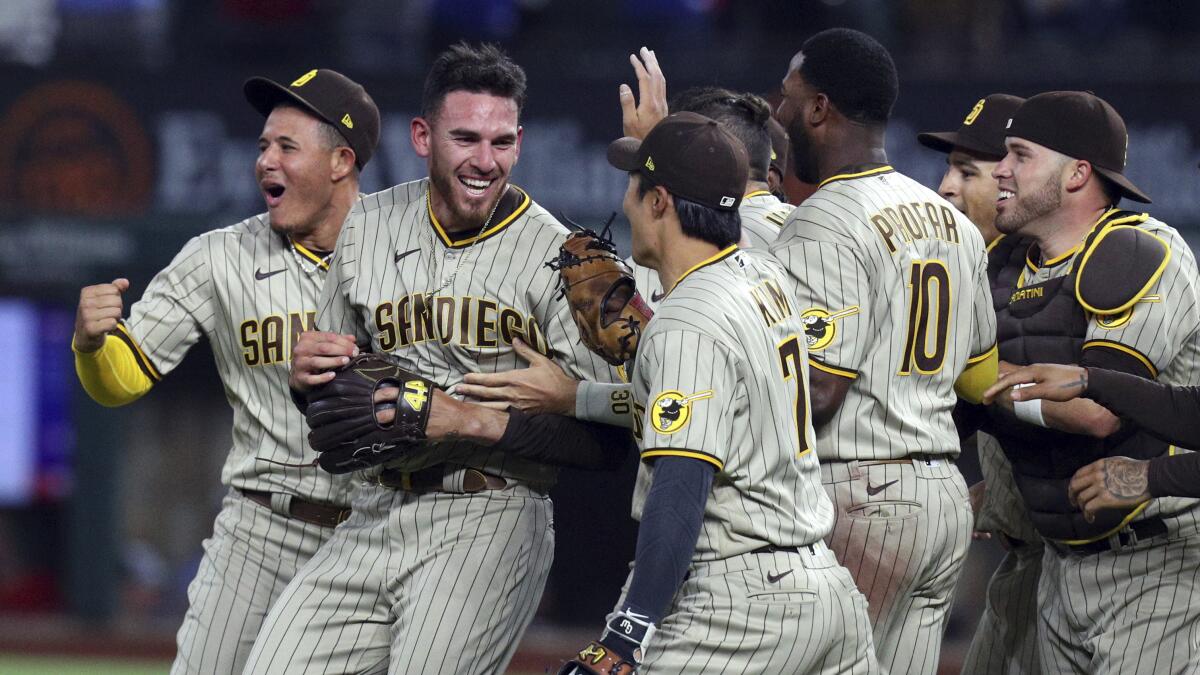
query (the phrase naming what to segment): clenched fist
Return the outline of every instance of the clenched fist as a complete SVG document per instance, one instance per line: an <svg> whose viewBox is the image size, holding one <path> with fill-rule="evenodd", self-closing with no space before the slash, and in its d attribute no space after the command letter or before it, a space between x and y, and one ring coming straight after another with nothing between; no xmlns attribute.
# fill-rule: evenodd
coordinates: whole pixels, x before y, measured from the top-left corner
<svg viewBox="0 0 1200 675"><path fill-rule="evenodd" d="M89 286L82 289L78 306L73 341L73 346L77 351L86 353L95 351L103 345L105 337L115 329L123 313L123 305L122 294L128 290L130 283L126 278L119 278L110 283Z"/></svg>

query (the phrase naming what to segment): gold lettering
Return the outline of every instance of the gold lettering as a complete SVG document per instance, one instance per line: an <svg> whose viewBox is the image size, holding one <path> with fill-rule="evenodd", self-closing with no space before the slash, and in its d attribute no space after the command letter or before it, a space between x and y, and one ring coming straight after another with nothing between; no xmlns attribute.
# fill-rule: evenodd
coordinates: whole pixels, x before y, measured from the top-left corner
<svg viewBox="0 0 1200 675"><path fill-rule="evenodd" d="M511 344L516 337L525 341L525 333L521 328L522 320L519 312L510 308L504 308L500 313L499 322L500 335L504 342Z"/></svg>
<svg viewBox="0 0 1200 675"><path fill-rule="evenodd" d="M491 300L477 299L478 307L476 346L481 347L496 347L496 319L497 303ZM491 318L488 317L491 312Z"/></svg>
<svg viewBox="0 0 1200 675"><path fill-rule="evenodd" d="M279 316L269 316L262 320L261 330L263 349L263 365L285 361L285 346L284 323L283 318Z"/></svg>
<svg viewBox="0 0 1200 675"><path fill-rule="evenodd" d="M431 308L428 303L428 300L424 294L415 294L412 296L412 302L414 321L414 332L413 343L419 343L434 337L433 316Z"/></svg>
<svg viewBox="0 0 1200 675"><path fill-rule="evenodd" d="M957 224L952 210L948 207L942 205L941 209L943 217L942 219L946 230L945 240L956 244L961 243L957 229Z"/></svg>
<svg viewBox="0 0 1200 675"><path fill-rule="evenodd" d="M395 315L394 306L391 302L384 302L377 306L374 314L374 318L377 329L380 346L383 351L391 351L398 346L397 328L394 322Z"/></svg>
<svg viewBox="0 0 1200 675"><path fill-rule="evenodd" d="M888 248L890 253L894 254L898 250L895 244L892 240L895 235L895 231L884 217L879 214L875 214L870 219L871 223L873 224L880 235L883 239Z"/></svg>
<svg viewBox="0 0 1200 675"><path fill-rule="evenodd" d="M257 321L253 319L249 319L242 322L240 329L240 333L245 363L249 366L258 366L261 362L261 358L260 347L258 337L258 328Z"/></svg>
<svg viewBox="0 0 1200 675"><path fill-rule="evenodd" d="M442 345L448 344L453 339L455 298L440 296L434 299L434 304L436 316L436 325Z"/></svg>

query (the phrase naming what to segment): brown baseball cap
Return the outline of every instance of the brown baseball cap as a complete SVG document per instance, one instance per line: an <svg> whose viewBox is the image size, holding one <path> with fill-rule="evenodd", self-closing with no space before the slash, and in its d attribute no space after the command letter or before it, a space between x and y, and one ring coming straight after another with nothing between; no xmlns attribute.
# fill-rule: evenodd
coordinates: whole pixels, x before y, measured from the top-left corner
<svg viewBox="0 0 1200 675"><path fill-rule="evenodd" d="M786 175L787 160L790 145L787 133L783 126L772 116L768 121L767 127L770 136L772 149L770 167L776 170L782 176Z"/></svg>
<svg viewBox="0 0 1200 675"><path fill-rule="evenodd" d="M1090 162L1095 171L1119 186L1123 195L1135 201L1150 203L1150 198L1123 175L1128 144L1128 134L1122 118L1110 104L1090 92L1078 91L1055 91L1038 94L1027 99L1014 114L1005 133L1010 137L1018 137L1041 145L1073 158Z"/></svg>
<svg viewBox="0 0 1200 675"><path fill-rule="evenodd" d="M949 153L957 147L976 153L999 159L1007 153L1004 142L1008 121L1026 99L1006 94L999 93L988 96L976 102L965 118L957 131L947 132L920 132L917 137L919 144L941 152Z"/></svg>
<svg viewBox="0 0 1200 675"><path fill-rule="evenodd" d="M643 140L630 137L620 138L609 145L607 155L609 163L620 170L631 172L636 171L653 183L662 186L673 194L718 210L736 210L740 204L749 174L749 160L744 145L713 119L691 112L680 112L665 117L653 127Z"/></svg>
<svg viewBox="0 0 1200 675"><path fill-rule="evenodd" d="M373 100L362 86L335 71L327 69L312 69L285 86L264 77L254 77L247 80L242 88L249 103L265 117L279 104L288 103L298 106L331 125L341 134L355 154L356 165L361 170L371 158L378 143L380 132L380 114Z"/></svg>

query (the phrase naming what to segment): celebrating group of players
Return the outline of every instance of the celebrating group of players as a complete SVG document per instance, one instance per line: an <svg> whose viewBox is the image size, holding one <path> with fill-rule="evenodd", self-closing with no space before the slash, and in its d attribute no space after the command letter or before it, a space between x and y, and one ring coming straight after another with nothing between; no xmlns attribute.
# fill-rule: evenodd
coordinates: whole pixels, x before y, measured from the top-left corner
<svg viewBox="0 0 1200 675"><path fill-rule="evenodd" d="M365 197L357 179L379 141L379 112L363 88L332 70L311 70L286 86L259 77L246 82L245 97L265 118L255 171L268 212L192 239L124 315L124 279L82 290L73 344L80 381L97 402L123 406L148 392L202 336L209 338L236 421L222 481L230 487L189 595L173 673L502 673L538 604L554 552L551 488L559 466L601 470L622 462L634 438L640 458L632 515L640 521L635 561L601 636L562 667L563 673L932 673L972 531L994 532L1007 547L963 673L1182 673L1194 668L1199 522L1170 466L1185 454L1156 435L1152 411L1124 421L1080 392L1111 405L1128 380L1200 385L1200 300L1195 259L1177 231L1143 213L1118 210L1119 200L1150 201L1123 173L1128 136L1118 112L1090 92L1047 92L1025 99L995 93L976 102L956 132L921 134L920 142L947 155L947 172L936 194L888 165L883 140L899 84L885 48L857 30L833 29L811 36L787 66L775 119L761 98L713 87L687 91L668 104L665 79L652 50L631 57L639 87L619 89L625 136L609 145L609 162L630 176L622 207L632 226L634 279L655 316L637 329L636 357L615 368L587 349L550 266L569 232L508 178L521 152L525 73L493 46L455 45L434 60L410 136L430 175ZM369 422L385 439L402 409L421 412L423 441L369 444L385 461L348 475L321 471L307 441L347 433L327 399L311 404L363 351L385 354L420 378L366 401ZM962 440L974 436L987 486L969 492L955 464ZM800 206L785 204L779 185L789 151L797 177L818 187Z"/></svg>

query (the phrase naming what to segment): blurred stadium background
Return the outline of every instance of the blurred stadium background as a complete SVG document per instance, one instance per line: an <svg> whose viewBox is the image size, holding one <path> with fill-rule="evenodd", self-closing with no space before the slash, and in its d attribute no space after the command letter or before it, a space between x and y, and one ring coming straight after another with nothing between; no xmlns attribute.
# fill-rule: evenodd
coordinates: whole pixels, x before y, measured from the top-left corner
<svg viewBox="0 0 1200 675"><path fill-rule="evenodd" d="M0 348L4 361L0 416L0 673L153 673L167 670L189 582L223 494L217 477L229 443L229 413L207 349L199 349L148 397L124 409L106 410L88 400L74 379L69 343L79 287L127 275L133 300L190 236L263 210L251 172L262 119L241 99L241 81L259 74L286 81L313 67L335 67L366 85L385 114L381 148L363 176L366 192L424 175L424 166L409 149L408 123L418 106L423 74L432 55L456 39L499 41L529 72L525 149L514 179L545 205L578 221L600 221L619 206L625 178L604 161L603 145L620 132L617 85L632 79L626 55L645 43L657 51L672 91L707 82L771 95L805 36L825 27L844 24L871 32L892 50L901 73L901 94L887 142L894 166L935 187L945 158L916 146L917 130L955 128L975 100L998 90L1026 96L1047 89L1088 88L1115 104L1130 126L1129 175L1156 199L1150 210L1196 242L1200 236L1200 68L1200 6L1177 0L620 0L590 3L547 0L2 0L0 8ZM624 577L636 534L628 510L634 465L616 474L565 473L557 491L557 561L541 608L512 672L543 673L598 628ZM978 542L963 576L942 657L943 672L955 673L982 607L984 585L1000 554L999 543ZM604 542L609 559L576 554L583 542ZM972 480L979 475L973 456L961 462Z"/></svg>

